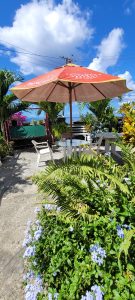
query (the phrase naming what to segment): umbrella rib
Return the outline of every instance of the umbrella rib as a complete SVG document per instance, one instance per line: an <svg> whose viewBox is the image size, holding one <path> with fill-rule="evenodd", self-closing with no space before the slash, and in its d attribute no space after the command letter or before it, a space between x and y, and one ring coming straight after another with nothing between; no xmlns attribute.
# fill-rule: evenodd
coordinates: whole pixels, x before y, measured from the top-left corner
<svg viewBox="0 0 135 300"><path fill-rule="evenodd" d="M75 85L75 84L74 82L73 88L75 88L79 86L80 85L82 85L82 83L79 83Z"/></svg>
<svg viewBox="0 0 135 300"><path fill-rule="evenodd" d="M58 84L68 89L69 89L69 86L68 86L62 82L60 81L58 81ZM72 88L73 89L82 84L83 83L79 83L75 85L75 83L72 83L71 89Z"/></svg>
<svg viewBox="0 0 135 300"><path fill-rule="evenodd" d="M23 99L22 100L29 94L30 94L33 89L30 90L30 91L25 94L26 95L19 99Z"/></svg>
<svg viewBox="0 0 135 300"><path fill-rule="evenodd" d="M58 84L61 85L61 86L66 88L69 89L69 87L62 82L60 81L58 81Z"/></svg>
<svg viewBox="0 0 135 300"><path fill-rule="evenodd" d="M93 86L104 98L108 98L95 86L92 82L91 84Z"/></svg>
<svg viewBox="0 0 135 300"><path fill-rule="evenodd" d="M57 82L56 82L54 87L52 89L48 96L47 96L46 100L47 102L50 96L54 90L57 84Z"/></svg>

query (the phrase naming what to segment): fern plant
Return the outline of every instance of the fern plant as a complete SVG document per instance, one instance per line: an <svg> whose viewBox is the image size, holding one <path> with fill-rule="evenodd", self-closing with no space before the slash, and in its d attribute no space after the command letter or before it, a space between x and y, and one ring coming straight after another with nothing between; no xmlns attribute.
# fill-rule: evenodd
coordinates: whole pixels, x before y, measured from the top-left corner
<svg viewBox="0 0 135 300"><path fill-rule="evenodd" d="M119 194L126 195L127 199L133 196L134 191L129 190L129 186L125 183L125 179L128 175L129 167L131 171L132 176L134 171L135 165L135 160L133 161L134 155L126 148L125 153L123 148L123 153L125 160L125 166L118 166L111 158L107 159L107 158L101 155L97 156L90 156L82 154L81 156L74 155L64 163L58 164L52 164L46 169L34 178L34 181L38 184L39 190L46 194L51 195L56 203L65 213L78 218L82 215L81 212L82 211L89 217L96 213L96 214L100 211L100 207L99 203L106 206L105 212L106 214L106 208L109 212L109 208L114 201L114 194ZM106 203L106 198L108 199ZM132 180L131 178L128 180Z"/></svg>

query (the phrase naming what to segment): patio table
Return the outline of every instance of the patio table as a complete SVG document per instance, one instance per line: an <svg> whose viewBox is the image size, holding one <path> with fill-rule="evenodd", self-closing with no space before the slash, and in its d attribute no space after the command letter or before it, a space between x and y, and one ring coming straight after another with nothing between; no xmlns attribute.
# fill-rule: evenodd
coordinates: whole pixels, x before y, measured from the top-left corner
<svg viewBox="0 0 135 300"><path fill-rule="evenodd" d="M79 139L72 139L72 145L70 139L62 139L64 140L57 141L56 144L57 145L61 147L75 147L86 144L89 144L89 141L87 141Z"/></svg>
<svg viewBox="0 0 135 300"><path fill-rule="evenodd" d="M97 137L99 138L102 134L103 138L104 141L105 139L105 153L108 153L110 150L110 146L111 148L111 153L116 154L114 155L118 155L118 153L116 151L116 145L113 143L116 142L122 135L122 133L105 132L104 132L100 133L97 133L96 136Z"/></svg>
<svg viewBox="0 0 135 300"><path fill-rule="evenodd" d="M65 162L66 157L70 156L73 152L81 152L81 147L79 146L89 144L91 143L88 141L83 140L79 139L72 139L72 145L70 139L64 139L59 141L58 142L57 140L56 145L63 148L64 160Z"/></svg>

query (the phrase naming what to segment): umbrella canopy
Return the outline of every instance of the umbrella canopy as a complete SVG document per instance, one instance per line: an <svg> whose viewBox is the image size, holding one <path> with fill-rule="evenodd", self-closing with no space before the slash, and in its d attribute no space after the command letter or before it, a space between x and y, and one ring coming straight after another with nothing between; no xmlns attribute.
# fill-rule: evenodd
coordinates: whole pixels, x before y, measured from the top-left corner
<svg viewBox="0 0 135 300"><path fill-rule="evenodd" d="M90 102L118 96L121 96L122 94L130 91L126 86L126 80L122 78L99 72L86 68L72 64L67 64L51 71L47 73L34 78L12 88L11 89L14 94L20 99L24 101L33 102L47 101L52 102L57 102L64 103L69 102L70 106L70 119L71 133L72 131L72 101L86 102Z"/></svg>

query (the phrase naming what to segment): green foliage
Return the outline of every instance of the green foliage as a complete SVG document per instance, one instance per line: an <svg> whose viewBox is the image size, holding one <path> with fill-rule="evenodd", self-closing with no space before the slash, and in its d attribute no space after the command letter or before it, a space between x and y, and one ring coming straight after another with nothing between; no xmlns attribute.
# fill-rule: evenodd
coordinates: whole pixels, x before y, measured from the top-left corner
<svg viewBox="0 0 135 300"><path fill-rule="evenodd" d="M7 155L8 155L11 150L11 145L6 143L5 139L0 135L0 157L3 158Z"/></svg>
<svg viewBox="0 0 135 300"><path fill-rule="evenodd" d="M52 127L52 132L56 139L61 139L63 133L69 132L69 129L67 125L65 124L67 123L61 122L59 123L55 123Z"/></svg>
<svg viewBox="0 0 135 300"><path fill-rule="evenodd" d="M60 112L64 109L64 105L66 104L58 103L51 102L43 101L45 102L40 102L39 104L40 110L39 108L38 114L40 114L42 110L46 112L47 114L48 112L49 118L53 124L54 123L57 122L57 117L59 112Z"/></svg>
<svg viewBox="0 0 135 300"><path fill-rule="evenodd" d="M123 104L121 108L120 107L120 111L123 115L123 138L125 142L133 144L135 147L135 102L131 102L133 103L127 103Z"/></svg>
<svg viewBox="0 0 135 300"><path fill-rule="evenodd" d="M56 139L60 139L62 134L63 133L67 131L67 126L65 122L58 123L57 119L58 115L64 108L65 104L61 103L57 103L44 101L39 103L40 110L39 108L38 114L40 114L42 110L48 113L50 123L51 127L50 129L52 133Z"/></svg>
<svg viewBox="0 0 135 300"><path fill-rule="evenodd" d="M4 132L3 128L3 124L5 120L7 120L11 115L28 107L29 104L27 103L16 103L12 102L16 99L16 96L14 94L10 93L8 94L11 83L12 84L16 81L21 80L23 79L19 76L18 76L13 72L6 70L0 70L0 129L2 133Z"/></svg>
<svg viewBox="0 0 135 300"><path fill-rule="evenodd" d="M39 174L34 177L34 182L36 182L46 201L48 196L52 195L52 202L56 204L60 211L53 206L48 210L44 206L38 216L39 221L42 228L42 234L39 239L30 243L33 247L35 244L36 250L34 255L27 260L29 266L36 274L40 273L43 279L44 291L40 294L38 299L48 300L48 291L53 295L58 292L58 300L81 300L82 295L85 295L87 290L90 291L93 285L99 285L104 294L104 300L134 300L135 296L135 254L134 250L135 232L135 220L134 215L135 201L134 197L135 191L135 178L134 174L135 162L135 157L131 147L122 146L124 165L117 165L110 157L81 155L80 157L74 155L64 163L58 164L52 164ZM96 244L105 250L106 256L100 264L93 260L90 247ZM122 235L118 235L118 226L120 226Z"/></svg>
<svg viewBox="0 0 135 300"><path fill-rule="evenodd" d="M96 120L95 116L91 113L87 113L85 116L81 115L81 121L85 123L85 127L88 132L90 132L91 131L93 126L96 124Z"/></svg>
<svg viewBox="0 0 135 300"><path fill-rule="evenodd" d="M86 118L86 123L88 126L88 120L89 118L90 125L94 126L94 130L99 128L99 125L102 129L107 128L110 130L112 130L112 128L116 128L118 122L116 117L114 115L114 110L112 106L110 105L111 99L105 99L103 100L97 101L89 103L86 104L86 106L90 111L90 113L87 113ZM93 115L93 119L92 117Z"/></svg>

